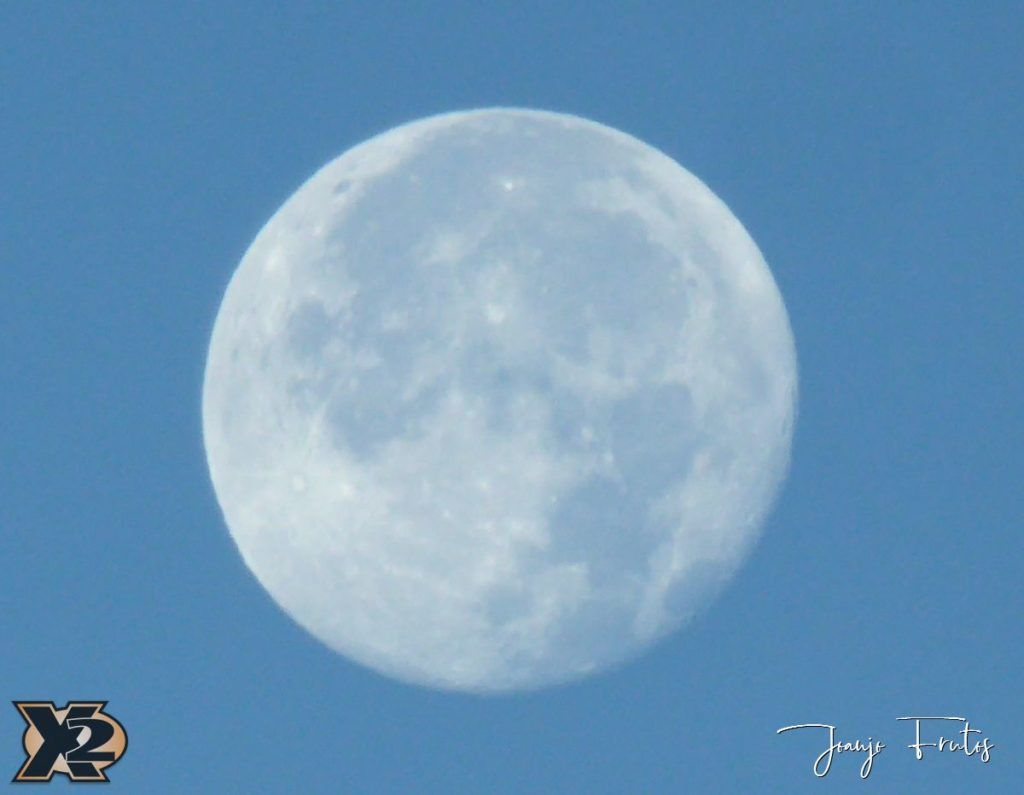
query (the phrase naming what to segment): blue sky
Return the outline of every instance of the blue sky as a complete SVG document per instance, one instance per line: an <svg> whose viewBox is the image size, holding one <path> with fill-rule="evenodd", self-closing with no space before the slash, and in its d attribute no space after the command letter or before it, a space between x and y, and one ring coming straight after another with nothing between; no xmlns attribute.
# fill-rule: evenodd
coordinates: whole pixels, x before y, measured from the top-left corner
<svg viewBox="0 0 1024 795"><path fill-rule="evenodd" d="M0 8L0 507L0 695L4 699L107 699L131 737L128 753L110 772L114 792L611 793L860 791L895 792L1012 791L1022 775L1021 614L1022 278L1022 10L1016 4L790 4L682 7L669 3L297 4L9 3ZM282 201L323 162L376 132L430 113L487 105L519 105L575 113L627 131L678 159L725 200L758 242L786 300L799 356L801 397L791 473L756 551L723 595L691 626L627 667L570 686L494 698L439 693L398 684L336 657L285 617L247 571L225 530L206 472L200 425L200 393L206 346L224 286L255 233ZM953 756L914 762L902 714L964 714L997 745L990 764ZM856 779L860 759L839 758L824 783L809 774L818 736L775 736L780 726L808 722L836 723L842 736L887 742L867 783ZM0 767L19 768L21 720L13 708L0 711Z"/></svg>

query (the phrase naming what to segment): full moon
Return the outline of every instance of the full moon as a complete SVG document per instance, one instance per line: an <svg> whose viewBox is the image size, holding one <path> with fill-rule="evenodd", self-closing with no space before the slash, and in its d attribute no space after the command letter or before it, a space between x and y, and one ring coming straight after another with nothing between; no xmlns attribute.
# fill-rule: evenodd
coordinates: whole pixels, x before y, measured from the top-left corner
<svg viewBox="0 0 1024 795"><path fill-rule="evenodd" d="M228 527L246 564L277 603L297 622L337 653L401 681L445 689L485 692L535 688L578 678L623 662L681 626L731 577L753 544L788 465L796 398L796 352L783 301L762 255L739 221L703 183L669 157L627 134L577 116L499 108L444 114L399 126L354 147L324 166L293 194L259 232L233 275L216 318L206 365L202 407L204 440L212 481Z"/></svg>

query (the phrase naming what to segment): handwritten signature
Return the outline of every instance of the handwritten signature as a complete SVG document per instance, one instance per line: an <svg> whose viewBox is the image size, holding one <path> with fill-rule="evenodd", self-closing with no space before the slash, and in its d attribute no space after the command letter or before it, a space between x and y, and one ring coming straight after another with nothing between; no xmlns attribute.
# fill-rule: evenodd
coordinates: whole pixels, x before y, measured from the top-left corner
<svg viewBox="0 0 1024 795"><path fill-rule="evenodd" d="M990 761L992 749L996 747L988 737L971 735L983 735L982 730L971 727L968 718L955 716L907 716L896 719L900 721L913 721L915 726L915 740L906 747L914 751L916 761L924 760L926 748L942 753L959 753L966 757L975 757L986 764ZM887 746L884 742L870 738L847 740L837 738L837 727L830 724L808 723L782 727L777 730L777 734L803 729L816 729L827 731L827 747L815 758L812 768L814 775L820 778L827 776L837 755L852 753L865 754L859 774L862 779L867 779L873 770L874 761ZM933 742L922 739L922 723L929 721L955 722L961 725L950 738L942 734ZM948 723L943 725L949 731Z"/></svg>

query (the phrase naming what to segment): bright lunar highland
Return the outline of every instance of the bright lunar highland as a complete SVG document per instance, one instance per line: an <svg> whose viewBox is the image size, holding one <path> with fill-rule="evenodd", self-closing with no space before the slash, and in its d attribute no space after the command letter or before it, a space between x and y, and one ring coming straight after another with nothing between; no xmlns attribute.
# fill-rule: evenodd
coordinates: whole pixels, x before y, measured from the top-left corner
<svg viewBox="0 0 1024 795"><path fill-rule="evenodd" d="M407 682L468 691L524 689L570 680L623 661L680 626L728 579L749 550L787 468L796 398L795 350L784 304L761 253L735 216L702 182L661 152L621 132L574 116L518 109L490 109L441 115L397 127L351 149L314 174L262 228L232 277L216 319L204 377L203 426L209 469L227 525L247 565L280 606L318 639L353 660Z"/></svg>

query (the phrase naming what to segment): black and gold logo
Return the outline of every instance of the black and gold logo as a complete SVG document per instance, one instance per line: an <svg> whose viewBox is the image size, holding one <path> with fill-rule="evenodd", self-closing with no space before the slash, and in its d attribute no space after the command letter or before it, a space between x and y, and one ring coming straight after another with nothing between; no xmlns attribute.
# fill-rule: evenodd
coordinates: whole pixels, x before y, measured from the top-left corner
<svg viewBox="0 0 1024 795"><path fill-rule="evenodd" d="M12 702L27 724L22 742L27 758L13 780L15 782L49 782L55 773L62 773L74 782L107 782L106 769L118 761L124 753L127 746L127 735L119 722L104 711L107 701L70 702L62 709L58 710L53 702Z"/></svg>

